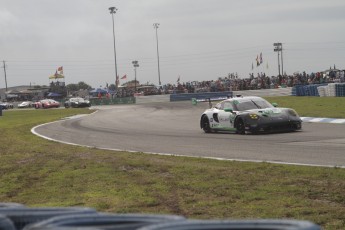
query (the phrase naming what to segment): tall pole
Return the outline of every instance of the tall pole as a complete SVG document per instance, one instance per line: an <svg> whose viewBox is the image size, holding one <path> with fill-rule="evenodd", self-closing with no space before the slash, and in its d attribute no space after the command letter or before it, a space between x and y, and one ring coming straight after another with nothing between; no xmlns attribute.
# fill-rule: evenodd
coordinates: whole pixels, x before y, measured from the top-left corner
<svg viewBox="0 0 345 230"><path fill-rule="evenodd" d="M278 67L279 75L281 75L280 68L280 57L279 59L280 55L280 53L278 50Z"/></svg>
<svg viewBox="0 0 345 230"><path fill-rule="evenodd" d="M283 52L282 43L281 46L281 63L282 75L284 75L283 66Z"/></svg>
<svg viewBox="0 0 345 230"><path fill-rule="evenodd" d="M134 67L135 77L135 91L134 91L136 94L137 90L137 85L136 72L136 67Z"/></svg>
<svg viewBox="0 0 345 230"><path fill-rule="evenodd" d="M158 28L160 24L158 23L154 23L153 25L156 30L156 35L157 51L158 67L158 71L159 85L161 85L160 74L160 70L159 57L158 38Z"/></svg>
<svg viewBox="0 0 345 230"><path fill-rule="evenodd" d="M274 46L274 52L278 52L278 66L279 76L280 74L280 59L279 55L280 56L280 52L282 52L282 43L275 43L273 44ZM281 56L281 62L283 62L283 60ZM283 70L283 63L282 64L282 72ZM282 53L281 55L282 56ZM282 73L283 75L283 72Z"/></svg>
<svg viewBox="0 0 345 230"><path fill-rule="evenodd" d="M5 78L5 82L6 92L8 91L7 85L7 81L6 70L6 65L4 60L3 62L4 74Z"/></svg>
<svg viewBox="0 0 345 230"><path fill-rule="evenodd" d="M116 51L115 34L114 17L114 15L118 9L115 7L110 7L109 10L110 10L110 14L112 15L113 33L114 47L114 52L115 68L115 86L117 90L118 79L117 68Z"/></svg>
<svg viewBox="0 0 345 230"><path fill-rule="evenodd" d="M133 67L134 65L135 77L135 89L134 93L136 93L137 89L137 84L136 71L136 67L139 67L138 61L132 61Z"/></svg>

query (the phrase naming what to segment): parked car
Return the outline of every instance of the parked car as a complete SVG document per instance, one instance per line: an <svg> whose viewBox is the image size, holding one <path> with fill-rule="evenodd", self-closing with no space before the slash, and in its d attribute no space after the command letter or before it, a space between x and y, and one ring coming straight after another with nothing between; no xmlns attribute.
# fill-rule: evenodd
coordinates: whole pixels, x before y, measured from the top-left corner
<svg viewBox="0 0 345 230"><path fill-rule="evenodd" d="M34 103L34 107L37 109L42 108L46 109L49 108L56 108L60 107L60 103L59 102L52 99L44 99Z"/></svg>
<svg viewBox="0 0 345 230"><path fill-rule="evenodd" d="M64 104L65 108L70 108L70 107L74 108L89 107L91 106L91 102L90 101L80 97L74 97L76 98L71 98L66 101L65 102Z"/></svg>
<svg viewBox="0 0 345 230"><path fill-rule="evenodd" d="M9 109L13 109L13 104L11 103L5 102L1 102L0 105L2 108L2 110Z"/></svg>
<svg viewBox="0 0 345 230"><path fill-rule="evenodd" d="M278 108L276 104L272 104L260 97L253 97L236 97L224 100L217 104L214 108L208 109L201 115L200 123L200 127L207 133L214 131L232 131L240 134L244 134L247 132L256 133L260 132L281 131L287 130L292 131L302 129L302 121L295 110L288 108Z"/></svg>
<svg viewBox="0 0 345 230"><path fill-rule="evenodd" d="M19 105L18 103L18 108L31 108L33 104L33 102L31 101L25 101L21 102Z"/></svg>

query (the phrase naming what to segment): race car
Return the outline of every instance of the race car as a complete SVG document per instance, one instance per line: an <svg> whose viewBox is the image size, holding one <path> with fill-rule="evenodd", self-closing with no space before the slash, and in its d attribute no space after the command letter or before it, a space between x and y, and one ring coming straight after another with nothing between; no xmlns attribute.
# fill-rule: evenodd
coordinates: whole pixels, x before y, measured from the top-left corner
<svg viewBox="0 0 345 230"><path fill-rule="evenodd" d="M2 110L13 109L13 107L14 107L12 103L5 102L1 102L0 105L2 109Z"/></svg>
<svg viewBox="0 0 345 230"><path fill-rule="evenodd" d="M58 108L60 107L60 103L59 102L52 99L44 99L34 103L33 106L37 109L41 108L45 109L50 108Z"/></svg>
<svg viewBox="0 0 345 230"><path fill-rule="evenodd" d="M200 122L200 126L206 134L215 131L231 131L240 134L279 131L294 131L302 129L302 121L295 110L288 108L280 108L274 103L272 104L260 97L253 96L247 97L239 96L227 99L220 102L214 107L206 110L201 116Z"/></svg>
<svg viewBox="0 0 345 230"><path fill-rule="evenodd" d="M84 99L80 97L74 97L76 98L71 98L64 103L65 108L69 108L70 107L74 108L89 107L91 106L91 102L88 100Z"/></svg>
<svg viewBox="0 0 345 230"><path fill-rule="evenodd" d="M28 108L32 107L33 103L34 102L28 101L24 101L17 105L18 108Z"/></svg>

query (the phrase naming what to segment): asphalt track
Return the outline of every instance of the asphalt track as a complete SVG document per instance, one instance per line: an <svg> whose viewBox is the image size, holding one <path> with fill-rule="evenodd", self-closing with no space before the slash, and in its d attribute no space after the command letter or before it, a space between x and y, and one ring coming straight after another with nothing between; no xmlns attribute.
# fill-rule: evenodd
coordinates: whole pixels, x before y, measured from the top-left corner
<svg viewBox="0 0 345 230"><path fill-rule="evenodd" d="M345 167L345 124L314 123L304 122L301 131L285 133L256 135L240 135L229 133L215 133L205 134L200 128L199 123L200 115L208 107L208 103L199 103L194 106L189 102L170 102L166 103L158 102L129 105L103 106L97 112L87 116L77 117L34 127L32 131L45 138L71 144L82 145L104 149L122 150L140 152L189 156L244 161L273 162L275 163L335 167Z"/></svg>

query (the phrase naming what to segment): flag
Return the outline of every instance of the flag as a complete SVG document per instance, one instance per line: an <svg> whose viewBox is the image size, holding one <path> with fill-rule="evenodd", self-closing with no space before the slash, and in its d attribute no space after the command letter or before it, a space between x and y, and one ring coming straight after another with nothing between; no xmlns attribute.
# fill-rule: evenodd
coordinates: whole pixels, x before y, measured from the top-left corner
<svg viewBox="0 0 345 230"><path fill-rule="evenodd" d="M61 67L58 67L58 71L62 71L63 69L62 65Z"/></svg>
<svg viewBox="0 0 345 230"><path fill-rule="evenodd" d="M122 77L120 78L122 79L126 79L127 78L126 74Z"/></svg>
<svg viewBox="0 0 345 230"><path fill-rule="evenodd" d="M260 53L260 64L264 63L263 62L262 53Z"/></svg>
<svg viewBox="0 0 345 230"><path fill-rule="evenodd" d="M180 82L180 75L177 80L177 82Z"/></svg>
<svg viewBox="0 0 345 230"><path fill-rule="evenodd" d="M63 66L59 66L61 67L58 67L57 71L59 71L61 75L62 73L63 75Z"/></svg>
<svg viewBox="0 0 345 230"><path fill-rule="evenodd" d="M258 54L256 58L257 66L260 66L260 62Z"/></svg>

